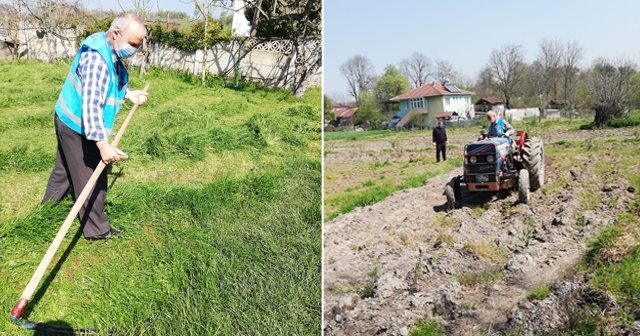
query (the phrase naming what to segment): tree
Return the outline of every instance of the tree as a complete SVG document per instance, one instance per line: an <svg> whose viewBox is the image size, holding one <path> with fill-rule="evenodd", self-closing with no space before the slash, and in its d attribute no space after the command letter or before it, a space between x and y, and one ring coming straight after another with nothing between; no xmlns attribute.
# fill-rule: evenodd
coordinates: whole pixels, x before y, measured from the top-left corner
<svg viewBox="0 0 640 336"><path fill-rule="evenodd" d="M606 125L611 119L621 117L626 109L630 108L630 105L637 91L636 74L637 72L635 64L628 60L620 60L612 62L602 59L597 59L589 71L588 80L588 87L591 95L595 97L595 117L594 122L596 126L601 127Z"/></svg>
<svg viewBox="0 0 640 336"><path fill-rule="evenodd" d="M580 71L577 64L583 56L582 48L576 40L572 42L567 42L566 48L563 56L563 66L561 69L561 74L563 82L563 87L564 99L573 106L573 102L577 81L578 75Z"/></svg>
<svg viewBox="0 0 640 336"><path fill-rule="evenodd" d="M506 109L510 108L511 100L516 91L521 79L524 67L522 48L520 45L515 45L511 44L505 46L501 49L494 49L491 54L487 67L490 71L491 78L491 82L498 92L500 92L505 100Z"/></svg>
<svg viewBox="0 0 640 336"><path fill-rule="evenodd" d="M201 85L205 86L206 80L206 74L207 68L206 64L207 60L207 51L213 44L212 42L213 40L211 32L209 30L209 22L211 18L212 12L218 2L217 0L192 0L197 10L200 14L203 19L202 38L201 42L203 50L201 62L202 66L201 79Z"/></svg>
<svg viewBox="0 0 640 336"><path fill-rule="evenodd" d="M10 4L6 4L0 3L0 24L4 24L7 30L9 41L6 41L10 48L13 57L16 61L20 56L19 49L22 44L20 36L20 26L23 20L23 18L20 3L15 1Z"/></svg>
<svg viewBox="0 0 640 336"><path fill-rule="evenodd" d="M369 91L371 89L374 82L374 68L369 59L360 55L355 55L340 66L340 71L347 80L349 88L349 93L357 102L361 93Z"/></svg>
<svg viewBox="0 0 640 336"><path fill-rule="evenodd" d="M378 122L382 120L382 115L377 106L375 98L371 93L367 92L362 92L359 97L357 102L358 108L356 112L357 113L356 124L377 125Z"/></svg>
<svg viewBox="0 0 640 336"><path fill-rule="evenodd" d="M546 80L544 67L540 61L536 59L531 65L527 67L526 74L526 84L528 84L529 89L527 92L527 96L534 98L534 102L537 99L534 105L538 105L541 111L540 118L542 118L545 104L543 98L545 91L545 80Z"/></svg>
<svg viewBox="0 0 640 336"><path fill-rule="evenodd" d="M563 56L563 47L558 40L552 40L544 39L540 45L540 52L536 59L542 67L544 92L546 100L558 98L558 85L560 78L560 69Z"/></svg>
<svg viewBox="0 0 640 336"><path fill-rule="evenodd" d="M186 20L190 19L190 15L185 12L174 11L168 10L158 10L158 11L155 16L155 18L162 19L164 19L168 21L171 20Z"/></svg>
<svg viewBox="0 0 640 336"><path fill-rule="evenodd" d="M334 115L332 111L332 102L330 98L326 95L324 95L323 98L323 110L324 120L332 120L334 119Z"/></svg>
<svg viewBox="0 0 640 336"><path fill-rule="evenodd" d="M387 65L384 70L384 73L379 77L374 86L373 90L376 101L379 106L383 106L383 110L387 111L387 105L383 103L391 98L403 93L409 91L409 83L396 67L392 65Z"/></svg>
<svg viewBox="0 0 640 336"><path fill-rule="evenodd" d="M321 26L322 2L318 0L254 0L246 2L245 16L251 24L251 37L275 37L292 40L292 50L287 63L295 56L295 67L294 78L291 84L291 93L296 96L301 96L306 89L307 79L322 65L321 48L320 42L314 50L308 50L307 41L320 38L322 30Z"/></svg>
<svg viewBox="0 0 640 336"><path fill-rule="evenodd" d="M451 82L458 76L457 72L454 68L453 64L446 60L436 60L435 80L440 83Z"/></svg>
<svg viewBox="0 0 640 336"><path fill-rule="evenodd" d="M150 62L151 50L149 46L149 38L148 33L143 40L140 50L139 55L141 55L142 59L139 71L139 77L141 78L148 70ZM151 15L152 7L151 0L132 0L132 4L135 14L139 16L144 22L149 19ZM149 29L147 31L149 34Z"/></svg>
<svg viewBox="0 0 640 336"><path fill-rule="evenodd" d="M490 68L486 64L478 74L476 81L475 90L480 97L485 97L494 96L492 78L492 73Z"/></svg>
<svg viewBox="0 0 640 336"><path fill-rule="evenodd" d="M433 76L433 65L431 60L424 55L418 52L414 52L407 59L402 59L399 65L402 73L408 80L411 84L411 88L417 88L427 83L429 78Z"/></svg>
<svg viewBox="0 0 640 336"><path fill-rule="evenodd" d="M44 34L48 34L66 40L71 40L78 34L78 30L82 27L95 22L96 19L87 14L81 4L81 0L16 0L20 7L25 13L27 18L31 21L36 22ZM54 54L54 39L49 39L48 43L49 51L49 60L53 62ZM73 36L67 36L68 30L73 30Z"/></svg>

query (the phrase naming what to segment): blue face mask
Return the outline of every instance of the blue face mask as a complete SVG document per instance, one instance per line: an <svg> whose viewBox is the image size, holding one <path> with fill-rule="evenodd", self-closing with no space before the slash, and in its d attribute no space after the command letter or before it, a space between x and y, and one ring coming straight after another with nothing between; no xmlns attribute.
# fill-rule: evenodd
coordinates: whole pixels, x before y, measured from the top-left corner
<svg viewBox="0 0 640 336"><path fill-rule="evenodd" d="M137 49L132 46L128 43L124 41L120 35L118 35L123 43L123 44L119 49L115 49L116 52L118 56L124 59L128 58L134 55L137 50Z"/></svg>

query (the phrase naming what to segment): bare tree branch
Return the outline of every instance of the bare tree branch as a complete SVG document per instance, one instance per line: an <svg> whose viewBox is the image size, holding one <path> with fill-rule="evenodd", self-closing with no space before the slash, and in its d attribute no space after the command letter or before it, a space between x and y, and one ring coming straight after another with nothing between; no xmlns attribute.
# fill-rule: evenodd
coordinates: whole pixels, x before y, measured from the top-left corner
<svg viewBox="0 0 640 336"><path fill-rule="evenodd" d="M502 49L494 49L491 54L487 67L490 71L491 75L491 82L503 96L506 104L506 108L509 108L511 100L521 79L524 67L524 59L521 45L505 45Z"/></svg>
<svg viewBox="0 0 640 336"><path fill-rule="evenodd" d="M433 65L431 60L424 55L418 52L414 52L407 59L402 59L399 65L400 70L402 73L409 81L411 88L416 88L428 83L429 78L433 76Z"/></svg>
<svg viewBox="0 0 640 336"><path fill-rule="evenodd" d="M374 68L369 59L361 55L357 55L347 60L340 68L340 71L347 80L349 88L349 94L357 101L361 93L369 91L372 87L374 82Z"/></svg>

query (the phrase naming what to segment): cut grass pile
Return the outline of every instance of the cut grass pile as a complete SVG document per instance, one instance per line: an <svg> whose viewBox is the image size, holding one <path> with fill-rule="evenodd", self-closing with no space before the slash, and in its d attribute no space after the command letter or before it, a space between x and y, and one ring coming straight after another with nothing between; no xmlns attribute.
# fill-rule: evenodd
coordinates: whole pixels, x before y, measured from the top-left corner
<svg viewBox="0 0 640 336"><path fill-rule="evenodd" d="M263 89L233 90L220 87L203 88L184 80L177 74L153 69L143 81L132 75L131 88L141 88L149 81L149 101L137 111L119 146L131 157L111 167L109 177L110 188L105 209L113 227L126 229L124 237L104 242L85 242L76 220L26 312L28 319L82 327L119 330L126 334L173 335L320 335L321 310L321 175L320 90L312 89L300 100L283 91ZM36 62L0 63L0 119L0 226L0 306L8 315L70 209L72 201L68 198L58 205L39 206L54 159L56 142L53 127L53 106L70 65L54 65ZM0 330L13 335L31 335L6 319L0 320ZM116 130L132 106L125 106L116 120Z"/></svg>

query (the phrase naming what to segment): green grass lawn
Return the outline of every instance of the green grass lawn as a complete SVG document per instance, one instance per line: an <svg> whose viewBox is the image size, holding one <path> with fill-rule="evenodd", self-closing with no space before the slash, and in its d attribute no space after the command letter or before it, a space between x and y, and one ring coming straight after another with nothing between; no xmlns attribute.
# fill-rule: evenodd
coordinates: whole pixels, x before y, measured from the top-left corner
<svg viewBox="0 0 640 336"><path fill-rule="evenodd" d="M301 100L284 91L262 89L249 85L241 90L224 89L220 84L205 88L192 83L189 77L153 69L142 81L132 70L131 88L139 89L149 82L149 102L138 109L119 146L130 158L111 166L106 211L113 227L126 229L126 235L113 241L87 243L82 237L78 222L74 223L25 313L26 319L66 325L118 330L122 334L167 335L319 335L321 327L321 90L312 88ZM0 267L0 306L7 318L0 319L0 335L31 335L10 322L8 316L72 205L70 197L57 206L39 206L54 159L56 142L53 125L53 107L70 65L32 62L0 62ZM131 107L130 102L120 112L114 130L118 128Z"/></svg>

